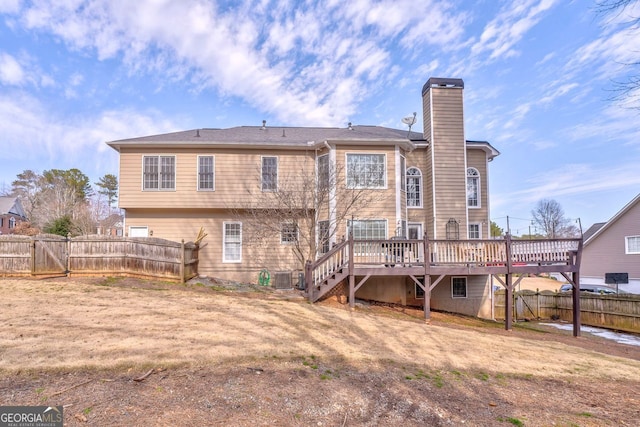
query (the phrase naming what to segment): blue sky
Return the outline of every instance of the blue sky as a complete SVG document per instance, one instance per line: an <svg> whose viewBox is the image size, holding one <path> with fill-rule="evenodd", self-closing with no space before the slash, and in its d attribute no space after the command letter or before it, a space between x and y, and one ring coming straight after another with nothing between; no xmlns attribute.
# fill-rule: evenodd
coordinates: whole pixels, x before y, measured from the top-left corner
<svg viewBox="0 0 640 427"><path fill-rule="evenodd" d="M429 77L453 77L465 80L465 138L488 141L503 153L490 165L491 217L503 228L509 215L513 233L527 233L531 210L540 199L553 198L561 204L568 219L580 218L585 229L595 222L606 221L640 192L640 110L629 108L634 101L612 102L614 83L639 70L625 65L640 61L640 33L629 31L628 14L640 17L640 8L604 18L596 13L595 1L537 0L420 1L390 0L314 1L96 0L0 0L0 189L8 187L21 171L78 168L95 181L106 173L117 174L117 155L104 141L196 128L260 125L265 118L269 125L345 126L348 122L404 128L401 118L421 110L421 88ZM420 121L413 130L423 129Z"/></svg>

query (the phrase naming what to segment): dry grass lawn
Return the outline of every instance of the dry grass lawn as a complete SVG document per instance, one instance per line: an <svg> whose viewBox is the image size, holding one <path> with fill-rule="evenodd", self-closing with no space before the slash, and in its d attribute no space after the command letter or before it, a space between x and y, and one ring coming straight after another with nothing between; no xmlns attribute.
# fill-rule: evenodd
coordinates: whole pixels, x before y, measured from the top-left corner
<svg viewBox="0 0 640 427"><path fill-rule="evenodd" d="M533 325L506 333L499 325L435 313L431 324L424 324L418 311L371 306L352 311L338 304L307 304L297 293L192 284L185 285L127 279L99 279L0 280L0 405L65 405L65 425L339 425L580 425L634 425L640 417L640 349L586 337L576 339L560 331L546 331Z"/></svg>

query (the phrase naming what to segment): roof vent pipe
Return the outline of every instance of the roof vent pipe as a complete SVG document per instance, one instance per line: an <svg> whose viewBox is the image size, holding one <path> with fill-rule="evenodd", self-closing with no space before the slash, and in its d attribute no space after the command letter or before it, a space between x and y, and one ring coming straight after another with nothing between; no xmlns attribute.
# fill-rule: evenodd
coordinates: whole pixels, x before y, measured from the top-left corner
<svg viewBox="0 0 640 427"><path fill-rule="evenodd" d="M266 129L266 120L262 120L262 125L261 129L264 130Z"/></svg>
<svg viewBox="0 0 640 427"><path fill-rule="evenodd" d="M199 137L200 137L199 129L196 130L196 135L194 136Z"/></svg>
<svg viewBox="0 0 640 427"><path fill-rule="evenodd" d="M348 124L348 128L349 130L353 130L352 123L353 122L349 122Z"/></svg>

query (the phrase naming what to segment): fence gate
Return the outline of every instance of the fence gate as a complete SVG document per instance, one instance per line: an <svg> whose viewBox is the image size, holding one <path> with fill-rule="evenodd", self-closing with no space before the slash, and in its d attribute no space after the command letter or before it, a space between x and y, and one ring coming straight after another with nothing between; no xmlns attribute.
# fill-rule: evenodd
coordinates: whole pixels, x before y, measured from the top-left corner
<svg viewBox="0 0 640 427"><path fill-rule="evenodd" d="M68 255L67 251L68 243L68 239L60 236L37 237L33 242L32 271L33 274L67 274L67 265Z"/></svg>

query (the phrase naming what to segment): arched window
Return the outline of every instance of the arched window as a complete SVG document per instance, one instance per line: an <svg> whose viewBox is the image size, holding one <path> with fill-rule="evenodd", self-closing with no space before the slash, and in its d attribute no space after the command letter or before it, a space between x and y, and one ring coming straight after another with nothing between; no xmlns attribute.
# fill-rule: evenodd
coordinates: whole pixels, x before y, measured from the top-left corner
<svg viewBox="0 0 640 427"><path fill-rule="evenodd" d="M406 198L407 207L411 207L416 208L422 207L422 175L419 169L414 167L412 167L406 170L407 191Z"/></svg>
<svg viewBox="0 0 640 427"><path fill-rule="evenodd" d="M9 229L11 229L15 228L16 224L16 221L14 217L10 217L9 222Z"/></svg>
<svg viewBox="0 0 640 427"><path fill-rule="evenodd" d="M473 168L467 168L467 206L475 208L480 207L480 175L477 169Z"/></svg>

